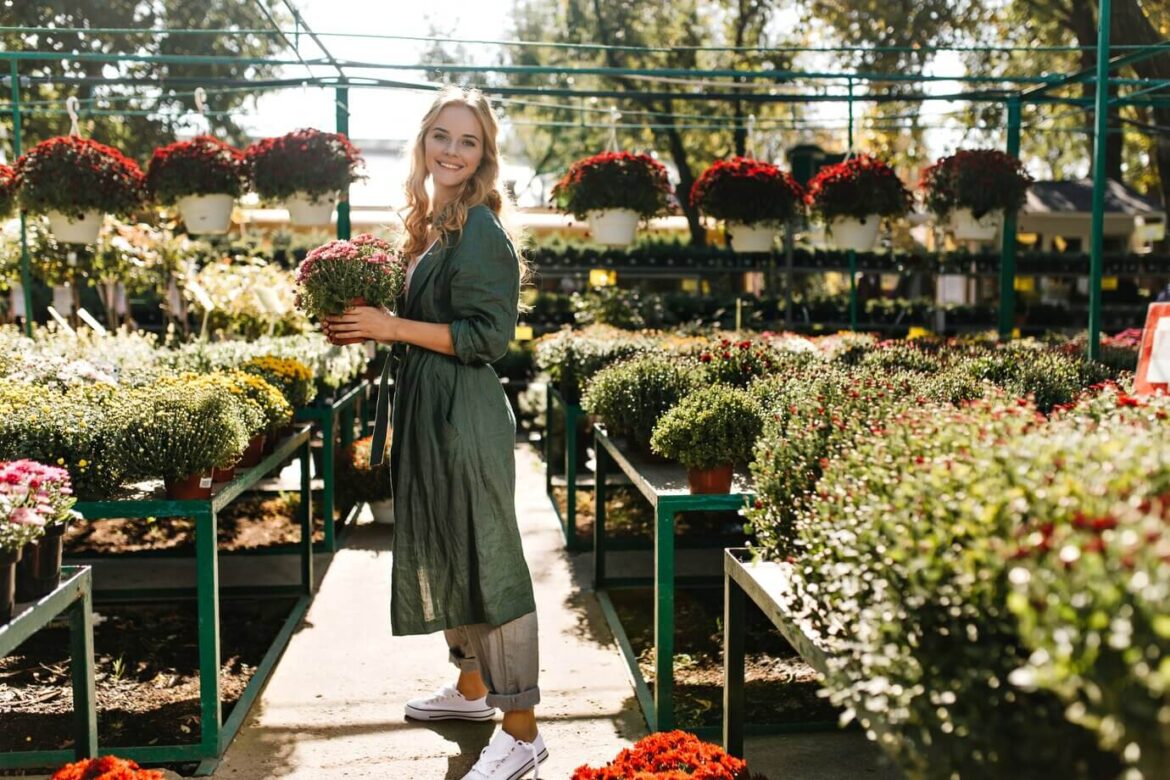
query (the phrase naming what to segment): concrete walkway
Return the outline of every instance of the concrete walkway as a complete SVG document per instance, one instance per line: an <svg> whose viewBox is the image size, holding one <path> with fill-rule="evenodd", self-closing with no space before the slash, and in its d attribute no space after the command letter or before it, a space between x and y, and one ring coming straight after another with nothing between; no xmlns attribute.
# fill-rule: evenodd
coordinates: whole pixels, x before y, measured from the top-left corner
<svg viewBox="0 0 1170 780"><path fill-rule="evenodd" d="M365 522L353 529L328 567L304 624L293 638L245 726L214 776L241 780L294 779L458 780L466 773L498 724L441 723L428 726L403 720L402 702L454 680L442 636L392 637L389 625L389 586L393 529ZM543 701L536 713L551 756L541 769L540 778L567 780L578 765L600 766L647 732L624 663L587 582L592 563L591 554L567 555L557 519L544 492L543 465L530 446L517 447L517 507L526 555L534 580L541 634L541 684ZM895 779L875 747L856 732L848 733L754 737L747 740L747 758L754 771L768 774L774 780Z"/></svg>

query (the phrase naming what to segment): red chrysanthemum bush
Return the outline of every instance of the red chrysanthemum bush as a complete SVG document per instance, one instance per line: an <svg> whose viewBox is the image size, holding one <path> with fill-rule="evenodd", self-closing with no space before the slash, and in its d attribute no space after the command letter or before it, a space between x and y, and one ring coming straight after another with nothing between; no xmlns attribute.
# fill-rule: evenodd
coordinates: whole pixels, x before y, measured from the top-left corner
<svg viewBox="0 0 1170 780"><path fill-rule="evenodd" d="M571 780L754 780L764 780L761 775L750 775L746 762L730 755L717 745L703 742L692 734L680 730L656 733L642 739L631 748L623 749L614 760L603 767L596 769L583 765L574 771Z"/></svg>
<svg viewBox="0 0 1170 780"><path fill-rule="evenodd" d="M75 136L60 136L41 142L20 157L15 163L16 181L21 208L32 213L55 211L74 216L90 211L119 215L129 214L142 203L145 192L145 177L137 164L113 147Z"/></svg>
<svg viewBox="0 0 1170 780"><path fill-rule="evenodd" d="M827 221L838 218L862 219L869 215L900 216L908 212L911 204L911 194L890 166L877 158L863 154L840 163L821 169L808 184L806 198L812 213Z"/></svg>
<svg viewBox="0 0 1170 780"><path fill-rule="evenodd" d="M155 150L148 166L146 182L149 193L158 202L164 205L172 205L180 198L193 195L227 194L237 198L243 193L247 182L248 168L243 152L212 136L202 135L190 141L177 142Z"/></svg>
<svg viewBox="0 0 1170 780"><path fill-rule="evenodd" d="M769 163L747 158L737 157L730 160L717 161L702 174L692 187L690 194L690 203L707 215L718 219L749 224L784 221L802 211L804 194L801 187L790 174Z"/></svg>
<svg viewBox="0 0 1170 780"><path fill-rule="evenodd" d="M0 218L8 216L12 211L15 204L16 192L16 188L15 173L14 169L6 165L0 165Z"/></svg>
<svg viewBox="0 0 1170 780"><path fill-rule="evenodd" d="M105 756L95 759L88 759L66 765L60 769L52 776L51 780L164 780L164 775L159 771L140 768L136 762L112 756Z"/></svg>
<svg viewBox="0 0 1170 780"><path fill-rule="evenodd" d="M363 161L360 151L344 135L308 128L295 131L279 137L263 139L252 144L245 152L254 189L262 198L274 200L285 199L299 192L304 193L315 199L328 198L364 177L360 172Z"/></svg>
<svg viewBox="0 0 1170 780"><path fill-rule="evenodd" d="M961 150L952 155L942 157L922 172L919 183L927 207L940 217L947 217L955 208L969 208L977 220L992 211L999 210L1014 212L1024 205L1027 188L1034 181L1017 158L1000 151L999 150Z"/></svg>
<svg viewBox="0 0 1170 780"><path fill-rule="evenodd" d="M646 218L667 212L672 189L665 167L649 155L624 152L605 152L575 162L552 190L553 201L562 211L572 214L579 219L585 219L588 211L611 209L631 209Z"/></svg>

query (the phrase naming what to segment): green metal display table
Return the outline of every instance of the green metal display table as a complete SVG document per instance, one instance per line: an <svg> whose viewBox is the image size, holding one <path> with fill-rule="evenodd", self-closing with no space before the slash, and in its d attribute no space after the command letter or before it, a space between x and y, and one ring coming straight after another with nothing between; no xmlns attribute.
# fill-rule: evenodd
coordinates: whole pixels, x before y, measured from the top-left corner
<svg viewBox="0 0 1170 780"><path fill-rule="evenodd" d="M333 520L336 501L336 459L335 434L340 433L340 447L343 452L353 443L355 419L361 419L363 433L366 427L365 414L359 415L360 406L366 401L369 382L363 378L354 386L340 390L330 403L305 407L296 410L295 421L311 421L321 429L323 440L322 463L322 516L324 520L324 536L321 548L328 553L336 552L338 542ZM348 527L360 508L360 503L347 508L342 519L342 528Z"/></svg>
<svg viewBox="0 0 1170 780"><path fill-rule="evenodd" d="M691 494L688 489L685 470L678 464L650 462L628 454L607 436L603 428L594 426L596 453L594 551L594 588L607 620L616 637L634 681L637 698L652 732L675 728L674 695L675 586L689 579L675 577L675 515L682 511L741 510L754 499L744 475L737 474L730 494L703 495ZM606 573L606 552L605 509L607 477L611 464L616 465L651 504L655 512L653 578L607 578ZM654 590L655 684L653 694L639 668L637 658L605 588L652 584Z"/></svg>
<svg viewBox="0 0 1170 780"><path fill-rule="evenodd" d="M577 454L578 442L578 422L585 416L581 406L567 402L562 394L549 382L546 395L546 423L544 441L544 455L546 470L546 492L560 523L565 538L566 550L576 552L584 548L577 536L576 518L577 494L579 486L586 486L584 479L579 485ZM564 448L563 477L554 473L552 453L552 417L556 408L563 409L564 419ZM554 485L559 486L563 483L567 490L566 509L563 515L558 505L553 491Z"/></svg>
<svg viewBox="0 0 1170 780"><path fill-rule="evenodd" d="M4 657L60 615L67 615L70 628L70 658L75 726L73 751L28 751L0 754L0 769L51 765L63 755L68 759L81 759L96 756L98 751L94 667L92 595L92 574L89 566L64 566L62 570L61 583L53 592L35 602L26 603L10 622L0 626L0 657Z"/></svg>
<svg viewBox="0 0 1170 780"><path fill-rule="evenodd" d="M788 565L772 562L753 562L747 549L726 549L724 557L724 645L723 746L731 754L742 758L744 753L745 717L745 666L746 600L751 599L803 659L822 675L827 673L827 655L819 636L807 621L799 621L791 614L793 596ZM830 731L838 727L835 722L813 721L760 729L769 733L777 731Z"/></svg>
<svg viewBox="0 0 1170 780"><path fill-rule="evenodd" d="M161 482L153 481L134 486L131 498L79 503L74 507L88 520L108 518L146 518L189 517L196 522L195 551L197 582L194 594L197 603L200 710L200 741L195 744L116 747L116 754L145 764L171 762L198 762L197 776L211 775L236 733L309 605L314 591L311 488L309 467L311 426L300 425L254 468L240 470L235 480L216 486L209 500L170 500L161 498ZM219 555L217 541L217 514L287 458L295 456L301 459L299 526L302 540L296 545L301 559L299 584L230 589L229 595L294 598L295 603L226 721L223 717L220 680L221 650ZM152 588L112 591L119 602L159 599L191 598L191 588ZM17 767L46 766L46 759L69 760L69 751L39 753L36 761L10 764Z"/></svg>

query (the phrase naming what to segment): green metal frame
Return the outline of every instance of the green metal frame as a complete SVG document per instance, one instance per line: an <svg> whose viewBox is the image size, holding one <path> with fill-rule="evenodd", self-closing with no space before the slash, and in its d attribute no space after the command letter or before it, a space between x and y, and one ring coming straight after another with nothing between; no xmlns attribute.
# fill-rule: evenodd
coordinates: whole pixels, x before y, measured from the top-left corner
<svg viewBox="0 0 1170 780"><path fill-rule="evenodd" d="M311 426L303 425L283 441L256 467L241 470L235 479L216 488L209 500L140 499L79 502L74 508L88 520L108 518L191 517L196 521L196 552L197 585L200 710L200 739L197 744L117 747L113 752L141 763L198 762L197 776L211 775L243 723L245 717L310 604L315 588L312 540L312 509L309 470ZM296 455L301 459L301 507L298 520L301 529L300 556L300 581L297 585L231 589L231 595L297 596L291 611L226 721L223 717L219 672L221 665L219 559L217 545L217 514L288 457ZM191 595L190 589L159 588L146 591L115 591L118 602ZM68 760L71 751L38 752L33 759L0 765L18 768L47 766L46 762Z"/></svg>
<svg viewBox="0 0 1170 780"><path fill-rule="evenodd" d="M362 419L362 430L365 430L364 416L361 412L361 406L367 401L368 380L363 378L353 387L338 390L339 395L332 399L328 405L318 405L303 407L297 410L294 420L311 422L321 431L323 439L322 464L322 509L324 537L319 549L331 553L336 552L339 533L335 530L333 520L336 501L336 468L337 450L334 443L335 433L339 432L341 451L345 451L354 441L355 420ZM341 521L341 530L348 528L360 509L360 504L355 504L344 511Z"/></svg>
<svg viewBox="0 0 1170 780"><path fill-rule="evenodd" d="M565 539L565 549L570 552L578 552L588 548L578 539L576 523L577 491L579 487L588 487L588 481L584 480L579 484L577 471L578 423L585 415L580 405L568 403L557 389L549 382L546 393L546 423L544 440L545 480L546 491L558 520ZM564 439L565 450L563 479L567 490L566 511L562 514L557 503L553 490L556 477L553 472L552 459L551 424L554 407L564 409L565 430Z"/></svg>
<svg viewBox="0 0 1170 780"><path fill-rule="evenodd" d="M745 658L746 600L752 599L800 656L822 675L827 673L827 656L816 639L789 616L780 588L785 581L784 569L778 563L762 563L746 564L752 555L745 549L726 549L724 556L724 675L722 744L729 754L742 758L744 754L744 735L755 730L745 725ZM809 722L789 725L800 731L828 731L837 729L836 722Z"/></svg>
<svg viewBox="0 0 1170 780"><path fill-rule="evenodd" d="M98 756L93 636L93 601L92 569L87 566L63 566L59 587L36 602L28 604L6 624L0 626L0 657L4 657L59 616L65 615L69 621L70 635L70 662L74 711L74 749L61 751L27 751L0 753L0 769L51 765L62 756L79 760Z"/></svg>
<svg viewBox="0 0 1170 780"><path fill-rule="evenodd" d="M675 727L674 692L675 589L677 584L710 584L710 578L682 578L675 575L675 514L685 511L740 510L754 500L754 494L744 491L721 494L691 494L687 488L685 469L676 465L655 466L653 474L648 473L646 465L631 458L598 426L594 427L596 450L594 552L594 590L626 661L638 701L651 731L665 731ZM648 580L631 578L609 578L606 574L606 554L605 509L607 476L612 461L651 504L655 511L653 584L655 639L655 684L653 694L638 665L638 660L605 589L645 584Z"/></svg>

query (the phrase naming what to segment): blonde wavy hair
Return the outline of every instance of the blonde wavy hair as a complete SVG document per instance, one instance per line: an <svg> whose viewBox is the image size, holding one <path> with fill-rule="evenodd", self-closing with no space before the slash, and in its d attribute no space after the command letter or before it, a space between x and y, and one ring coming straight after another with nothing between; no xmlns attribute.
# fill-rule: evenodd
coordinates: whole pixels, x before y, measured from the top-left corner
<svg viewBox="0 0 1170 780"><path fill-rule="evenodd" d="M411 168L404 187L408 212L404 220L406 237L402 249L408 257L416 256L427 249L429 228L433 225L440 233L441 237L461 231L466 222L468 210L475 205L485 204L497 217L516 249L520 261L522 280L527 278L527 266L521 255L522 237L515 226L510 199L502 192L499 185L500 159L498 144L498 121L488 100L479 90L448 86L442 89L423 118L411 152ZM434 126L441 111L451 105L466 106L476 115L483 133L482 158L477 171L464 182L454 200L437 215L432 212L432 201L426 185L429 174L426 164L425 151L426 137Z"/></svg>

